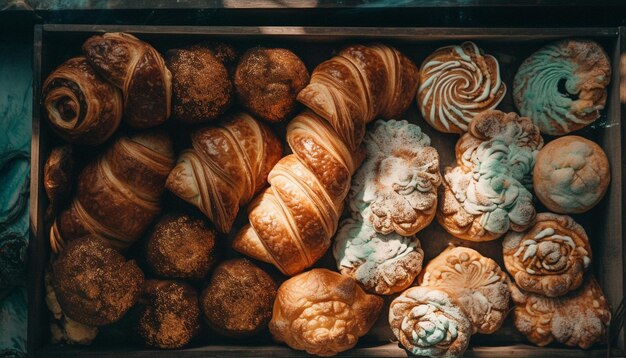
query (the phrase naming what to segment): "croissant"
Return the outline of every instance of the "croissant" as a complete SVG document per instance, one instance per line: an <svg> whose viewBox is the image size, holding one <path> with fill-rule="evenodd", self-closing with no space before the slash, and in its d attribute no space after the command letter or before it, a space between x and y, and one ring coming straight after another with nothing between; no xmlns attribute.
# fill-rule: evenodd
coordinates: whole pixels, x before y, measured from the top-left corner
<svg viewBox="0 0 626 358"><path fill-rule="evenodd" d="M42 92L44 105L48 120L57 134L69 142L88 145L97 145L106 141L116 130L121 122L122 114L122 95L118 89L100 77L84 57L77 57L68 60L52 72L44 83Z"/></svg>
<svg viewBox="0 0 626 358"><path fill-rule="evenodd" d="M105 78L122 90L123 94L125 120L131 126L139 128L148 128L161 124L170 116L171 104L171 74L160 54L150 45L129 34L123 33L106 33L102 35L91 36L83 45L82 50L90 64Z"/></svg>
<svg viewBox="0 0 626 358"><path fill-rule="evenodd" d="M290 122L287 128L287 141L293 153L281 159L267 176L271 186L254 199L249 208L249 224L239 232L232 243L235 250L259 260L273 264L287 275L294 275L309 267L323 255L330 245L330 240L336 231L344 200L350 188L351 176L364 157L363 150L352 151L348 148L329 124L311 111L305 111Z"/></svg>
<svg viewBox="0 0 626 358"><path fill-rule="evenodd" d="M175 164L171 139L163 132L147 132L130 137L121 137L100 157L86 166L79 175L77 191L68 209L60 213L51 229L50 240L54 247L62 248L64 242L90 235L106 239L116 248L125 249L138 239L146 228L160 212L159 199L164 190L166 177Z"/></svg>
<svg viewBox="0 0 626 358"><path fill-rule="evenodd" d="M393 47L379 44L369 46L355 45L347 47L336 56L318 65L312 73L310 84L299 93L297 99L329 122L350 149L356 149L365 136L365 126L375 118L391 119L399 116L407 110L416 93L419 79L419 71L413 62Z"/></svg>
<svg viewBox="0 0 626 358"><path fill-rule="evenodd" d="M265 186L268 173L282 155L282 147L279 141L269 129L242 111L217 126L199 129L192 134L192 149L183 151L179 158L178 163L169 175L166 184L167 189L186 201L198 207L214 224L219 231L224 233L229 232L237 214L240 205L246 204Z"/></svg>

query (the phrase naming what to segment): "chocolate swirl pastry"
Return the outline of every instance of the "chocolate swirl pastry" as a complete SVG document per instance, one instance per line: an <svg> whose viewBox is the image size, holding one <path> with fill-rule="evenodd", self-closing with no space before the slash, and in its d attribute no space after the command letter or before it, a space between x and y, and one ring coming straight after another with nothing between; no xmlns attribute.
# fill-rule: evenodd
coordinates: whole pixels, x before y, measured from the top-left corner
<svg viewBox="0 0 626 358"><path fill-rule="evenodd" d="M582 284L584 275L591 263L591 248L585 230L569 216L550 213L539 213L532 227L523 232L509 232L505 237L503 243L503 255L506 268L513 277L518 286L524 290L551 297L561 296L577 288Z"/></svg>
<svg viewBox="0 0 626 358"><path fill-rule="evenodd" d="M122 90L124 105L124 119L130 125L137 128L147 128L156 126L164 122L170 116L171 94L171 74L160 54L150 45L127 33L104 33L106 34L92 36L83 44L82 49L87 61L106 79Z"/></svg>
<svg viewBox="0 0 626 358"><path fill-rule="evenodd" d="M514 101L521 114L531 118L544 134L562 135L582 128L594 122L599 116L606 103L607 93L606 89L611 77L611 66L608 56L600 45L591 40L562 40L542 47L523 62L515 76L513 84L513 95Z"/></svg>
<svg viewBox="0 0 626 358"><path fill-rule="evenodd" d="M97 145L106 141L116 130L121 122L122 114L122 96L120 91L97 74L84 57L77 57L68 60L52 72L44 82L42 91L43 103L49 122L56 133L65 140L74 143L88 145Z"/></svg>
<svg viewBox="0 0 626 358"><path fill-rule="evenodd" d="M463 44L443 47L437 50L423 61L420 70L420 84L417 95L418 105L423 116L428 123L440 132L451 133L462 133L468 131L468 126L474 116L483 111L495 108L503 98L506 92L506 85L501 81L498 62L493 56L484 54L480 48L472 42L464 42Z"/></svg>

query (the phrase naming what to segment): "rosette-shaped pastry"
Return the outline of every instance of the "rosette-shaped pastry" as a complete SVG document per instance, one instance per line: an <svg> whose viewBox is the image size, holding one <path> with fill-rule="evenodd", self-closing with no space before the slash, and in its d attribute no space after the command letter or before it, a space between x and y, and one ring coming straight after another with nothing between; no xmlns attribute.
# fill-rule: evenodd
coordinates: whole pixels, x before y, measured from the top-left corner
<svg viewBox="0 0 626 358"><path fill-rule="evenodd" d="M410 236L429 225L436 213L437 201L437 190L442 181L439 172L439 156L435 148L430 146L430 138L422 132L419 126L403 121L390 120L386 121L379 120L374 125L373 130L367 132L364 141L368 157L354 176L349 197L351 207L355 217L361 216L366 223L373 226L376 231L385 234L395 232L401 235Z"/></svg>
<svg viewBox="0 0 626 358"><path fill-rule="evenodd" d="M608 56L600 45L591 40L562 40L543 47L526 59L516 73L513 84L513 95L514 101L521 114L531 118L544 134L562 135L582 128L594 122L599 116L606 103L607 93L606 89L611 77L611 66Z"/></svg>
<svg viewBox="0 0 626 358"><path fill-rule="evenodd" d="M516 283L521 289L550 297L555 297L563 295L577 288L582 284L585 272L590 266L592 254L588 238L584 229L569 216L550 213L539 213L536 218L534 225L524 232L508 232L503 241L503 255L506 268L513 277Z"/></svg>
<svg viewBox="0 0 626 358"><path fill-rule="evenodd" d="M269 327L273 336L277 341L284 342L292 348L321 356L331 356L351 348L357 343L359 337L363 336L374 324L379 314L384 301L378 296L366 294L353 279L325 269L314 269L285 281L280 287L274 304L273 315Z"/></svg>
<svg viewBox="0 0 626 358"><path fill-rule="evenodd" d="M56 133L69 142L88 145L97 145L106 141L116 130L121 122L122 114L122 95L120 91L97 74L84 57L77 57L68 60L52 72L44 83L42 91L43 103L49 121Z"/></svg>
<svg viewBox="0 0 626 358"><path fill-rule="evenodd" d="M468 132L462 136L456 145L456 167L445 169L444 179L437 216L439 223L451 234L458 238L473 241L487 241L497 239L509 230L521 231L530 225L535 215L532 193L527 189L533 185L531 175L537 153L543 145L543 140L538 129L529 118L521 117L514 113L505 113L494 109L477 115L471 123Z"/></svg>
<svg viewBox="0 0 626 358"><path fill-rule="evenodd" d="M423 271L420 286L441 287L456 291L460 303L468 314L473 326L474 332L488 334L495 332L502 324L508 312L510 297L507 276L495 261L482 255L478 252L469 248L450 246L439 255L430 261Z"/></svg>
<svg viewBox="0 0 626 358"><path fill-rule="evenodd" d="M462 356L468 346L472 330L471 320L459 303L454 292L443 288L421 287L411 287L391 302L389 310L389 323L392 330L403 346L411 353L415 355L438 357L457 357Z"/></svg>
<svg viewBox="0 0 626 358"><path fill-rule="evenodd" d="M484 54L480 48L472 42L466 42L461 45L446 46L439 49L425 59L420 68L420 83L417 96L418 105L425 120L438 131L448 133L462 133L468 131L468 126L476 114L494 108L500 103L506 92L506 85L501 81L498 62L493 56Z"/></svg>
<svg viewBox="0 0 626 358"><path fill-rule="evenodd" d="M537 294L524 292L514 284L511 285L511 295L515 304L514 315L514 323L517 329L533 343L540 346L545 346L555 340L568 346L586 349L595 343L606 343L608 330L611 319L610 308L599 285L591 275L583 284L581 288L561 297L552 298Z"/></svg>
<svg viewBox="0 0 626 358"><path fill-rule="evenodd" d="M423 258L424 254L419 240L415 237L408 237L393 233L386 235L378 233L370 226L362 222L347 218L342 224L335 238L335 243L333 249L333 254L337 262L337 267L340 272L355 279L370 292L385 295L400 292L410 286L422 269Z"/></svg>

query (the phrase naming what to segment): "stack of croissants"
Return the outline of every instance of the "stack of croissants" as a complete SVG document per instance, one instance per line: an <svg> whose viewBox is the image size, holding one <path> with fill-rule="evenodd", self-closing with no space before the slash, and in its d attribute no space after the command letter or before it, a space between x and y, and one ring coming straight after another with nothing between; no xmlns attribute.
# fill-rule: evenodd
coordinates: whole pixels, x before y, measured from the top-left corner
<svg viewBox="0 0 626 358"><path fill-rule="evenodd" d="M585 348L606 342L611 309L591 271L591 244L583 227L567 214L580 214L600 203L610 183L609 161L599 145L578 135L563 135L592 123L604 107L611 65L600 45L588 40L562 40L545 46L522 63L513 83L513 98L521 114L496 110L507 91L496 59L471 42L439 48L418 67L398 49L382 44L348 45L309 72L304 62L289 49L257 47L241 50L224 43L208 42L160 53L149 44L128 33L104 33L86 39L80 56L67 60L49 74L42 87L43 111L59 145L51 150L44 169L44 186L50 205L46 214L52 258L45 279L53 342L89 344L103 326L130 321L138 340L151 347L174 349L201 343L207 334L242 340L256 336L316 355L330 356L354 347L388 307L388 325L400 346L416 356L462 356L473 334L496 333L511 310L515 327L532 342L541 346L554 342ZM457 243L439 252L425 252L416 234L432 235L437 224ZM458 133L454 161L441 172L439 151L445 133ZM503 256L488 258L472 248L473 243L500 239ZM421 115L416 124L401 119L415 102ZM333 254L336 271L323 262ZM556 72L566 83L551 81ZM539 204L550 211L536 213Z"/></svg>

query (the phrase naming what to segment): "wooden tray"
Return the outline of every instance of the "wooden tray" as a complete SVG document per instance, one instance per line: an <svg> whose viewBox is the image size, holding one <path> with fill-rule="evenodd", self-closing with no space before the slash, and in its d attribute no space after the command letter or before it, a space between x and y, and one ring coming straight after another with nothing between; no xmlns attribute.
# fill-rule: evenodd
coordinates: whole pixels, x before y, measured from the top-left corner
<svg viewBox="0 0 626 358"><path fill-rule="evenodd" d="M574 37L594 39L604 47L612 61L613 71L606 108L598 122L576 133L600 143L607 154L611 167L612 179L609 191L601 203L588 213L574 217L584 226L592 241L593 257L593 271L615 312L624 295L624 257L622 176L623 172L621 148L624 129L620 124L622 110L626 111L626 90L622 90L620 103L620 85L626 86L626 78L620 78L620 58L626 47L626 28L563 28L559 29L451 28L332 28L274 27L188 27L109 25L39 25L35 27L34 50L34 91L30 213L31 223L28 342L29 356L118 356L147 357L157 353L163 356L187 355L192 356L301 356L305 354L274 343L268 335L245 341L236 341L215 337L193 342L188 349L176 351L159 351L147 349L138 344L131 344L119 326L104 328L91 347L54 346L49 343L48 312L44 299L45 290L43 282L44 271L49 262L49 247L47 233L44 228L44 213L48 203L42 186L43 166L52 146L60 143L41 115L41 84L48 74L66 59L80 54L81 43L95 33L122 31L133 33L162 51L209 39L227 42L243 49L258 45L288 47L300 56L310 70L348 43L384 42L398 47L419 66L422 60L439 46L472 40L499 60L501 73L508 93L498 108L507 111L515 111L510 94L513 77L518 67L525 58L544 44L557 39ZM515 330L509 317L502 328L493 335L474 335L466 355L480 357L500 357L509 355L589 357L594 356L623 355L625 333L613 334L617 338L608 346L595 346L585 351L555 344L542 348L534 347ZM418 234L428 260L436 255L450 243L474 248L502 264L501 240L485 243L470 243L454 239L435 222ZM370 333L361 339L355 349L345 352L343 356L406 356L406 352L395 343L387 322L387 312L383 311L380 318ZM442 168L454 161L454 146L459 136L439 133L426 124L414 103L403 118L419 125L432 138L432 145L440 152ZM327 254L316 266L334 268L333 255ZM238 223L245 221L245 215L240 215ZM546 210L538 206L538 212Z"/></svg>

